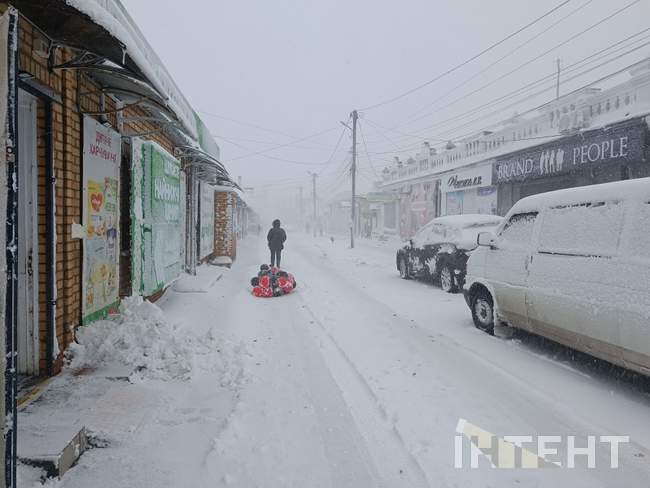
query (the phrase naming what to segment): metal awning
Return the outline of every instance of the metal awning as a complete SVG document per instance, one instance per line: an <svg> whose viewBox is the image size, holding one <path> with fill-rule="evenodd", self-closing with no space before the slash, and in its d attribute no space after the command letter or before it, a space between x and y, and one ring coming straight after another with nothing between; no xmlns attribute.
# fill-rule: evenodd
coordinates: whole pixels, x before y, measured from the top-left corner
<svg viewBox="0 0 650 488"><path fill-rule="evenodd" d="M19 10L21 14L37 25L54 43L58 43L84 51L85 50L95 53L116 64L123 66L141 79L145 79L143 72L125 50L125 46L107 30L93 21L89 16L60 0L12 0L11 4Z"/></svg>
<svg viewBox="0 0 650 488"><path fill-rule="evenodd" d="M229 186L239 188L237 184L232 181L225 167L214 157L198 148L191 146L178 146L174 148L174 153L181 161L183 171L191 170L193 175L199 179L213 185Z"/></svg>

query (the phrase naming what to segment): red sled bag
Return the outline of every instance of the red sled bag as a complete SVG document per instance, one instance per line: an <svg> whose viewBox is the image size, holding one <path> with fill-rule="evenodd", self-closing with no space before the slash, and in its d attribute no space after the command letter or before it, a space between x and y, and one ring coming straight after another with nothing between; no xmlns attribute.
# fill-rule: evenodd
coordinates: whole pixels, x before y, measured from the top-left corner
<svg viewBox="0 0 650 488"><path fill-rule="evenodd" d="M257 297L269 297L280 296L292 292L296 286L295 278L291 274L274 267L269 268L267 265L262 265L257 277L251 278L252 294Z"/></svg>

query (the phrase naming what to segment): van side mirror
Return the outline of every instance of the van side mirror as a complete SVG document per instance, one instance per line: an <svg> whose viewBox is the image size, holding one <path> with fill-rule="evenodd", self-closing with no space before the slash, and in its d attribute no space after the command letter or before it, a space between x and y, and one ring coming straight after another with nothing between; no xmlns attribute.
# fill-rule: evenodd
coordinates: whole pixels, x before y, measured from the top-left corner
<svg viewBox="0 0 650 488"><path fill-rule="evenodd" d="M494 235L489 232L480 232L477 237L477 245L480 246L489 247L492 249L496 249L495 239Z"/></svg>

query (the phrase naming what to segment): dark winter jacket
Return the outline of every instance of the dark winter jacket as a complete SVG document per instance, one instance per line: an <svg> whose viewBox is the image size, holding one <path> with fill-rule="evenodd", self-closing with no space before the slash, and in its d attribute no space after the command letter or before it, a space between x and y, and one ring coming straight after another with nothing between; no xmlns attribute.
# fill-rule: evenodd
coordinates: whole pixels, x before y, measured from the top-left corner
<svg viewBox="0 0 650 488"><path fill-rule="evenodd" d="M286 234L284 230L280 226L280 221L273 221L273 227L269 231L267 237L268 245L270 249L275 250L283 250L283 244L286 240Z"/></svg>

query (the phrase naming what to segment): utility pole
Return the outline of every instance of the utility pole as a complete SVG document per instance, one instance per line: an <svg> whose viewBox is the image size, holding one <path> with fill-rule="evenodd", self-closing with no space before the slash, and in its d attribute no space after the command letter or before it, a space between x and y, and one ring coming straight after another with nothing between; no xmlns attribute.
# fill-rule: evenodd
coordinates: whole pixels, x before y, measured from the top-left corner
<svg viewBox="0 0 650 488"><path fill-rule="evenodd" d="M561 69L560 58L556 58L557 70L556 91L556 100L558 100L560 96L560 75Z"/></svg>
<svg viewBox="0 0 650 488"><path fill-rule="evenodd" d="M313 236L316 237L317 233L317 220L318 222L317 213L317 204L316 183L316 179L318 175L315 173L311 173L312 177L313 187Z"/></svg>
<svg viewBox="0 0 650 488"><path fill-rule="evenodd" d="M353 138L352 151L351 178L352 182L351 199L351 217L352 221L351 226L351 248L354 248L354 238L356 231L356 172L357 146L356 142L357 132L357 124L358 114L357 110L352 110L352 134Z"/></svg>

